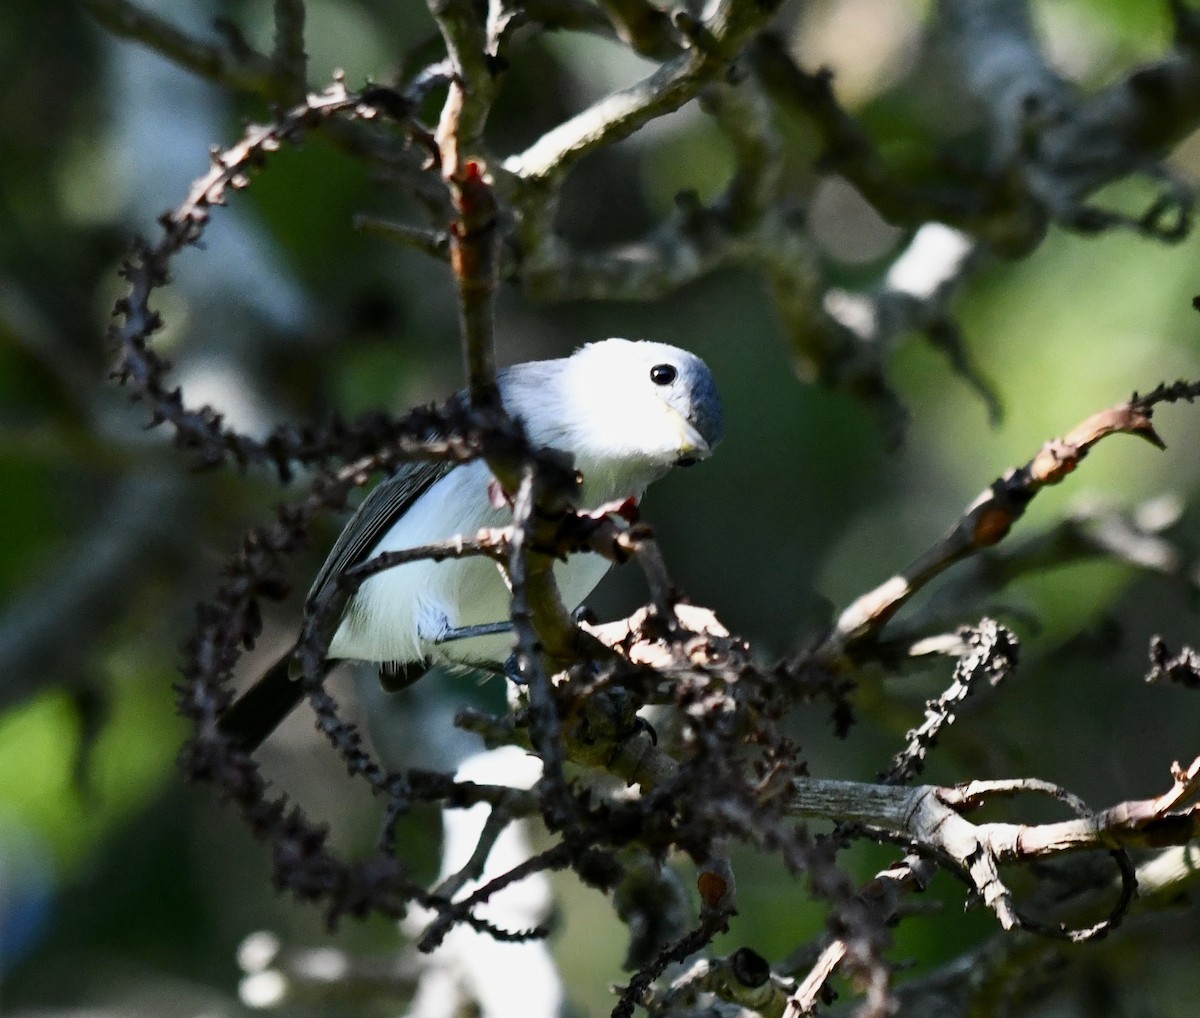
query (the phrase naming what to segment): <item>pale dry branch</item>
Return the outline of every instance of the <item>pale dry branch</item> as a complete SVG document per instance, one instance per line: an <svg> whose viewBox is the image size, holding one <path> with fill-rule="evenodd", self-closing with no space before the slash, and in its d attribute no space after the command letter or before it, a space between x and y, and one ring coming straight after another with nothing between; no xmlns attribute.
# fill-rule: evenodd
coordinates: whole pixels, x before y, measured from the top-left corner
<svg viewBox="0 0 1200 1018"><path fill-rule="evenodd" d="M1098 938L1113 929L1138 895L1161 894L1161 882L1194 875L1175 863L1179 853L1191 852L1186 846L1162 856L1156 868L1133 870L1123 851L1130 846L1161 846L1166 840L1185 846L1196 836L1196 806L1183 806L1196 793L1200 772L1200 757L1185 770L1173 766L1173 788L1153 799L1125 802L1093 815L1082 802L1061 787L1032 779L974 782L948 789L923 788L896 795L880 792L884 786L866 786L856 805L873 798L874 821L857 811L851 821L884 830L917 853L878 875L858 895L885 923L900 915L900 897L910 890L922 890L934 872L934 861L955 867L996 915L1009 936L992 949L1004 952L1024 943L1026 951L1055 951L1040 944ZM1020 914L999 875L999 866L1091 849L1108 851L1117 863L1119 882L1107 919L1088 925L1083 917L1100 905L1094 892L1075 896L1056 926ZM1076 820L1036 825L993 823L971 825L961 814L993 799L1031 793L1050 796L1067 804L1077 815ZM831 937L788 1002L786 1018L812 1014L829 979L845 960L848 946L844 938ZM846 789L821 790L799 810L806 815L847 821L848 817L828 808ZM951 965L947 977L981 979L991 969L976 958L962 966Z"/></svg>
<svg viewBox="0 0 1200 1018"><path fill-rule="evenodd" d="M700 72L705 66L704 57L690 52L673 59L639 83L611 94L574 118L544 134L529 148L504 159L503 168L520 182L524 193L532 195L535 185L545 194L550 194L547 185L558 181L574 163L592 151L627 137L651 120L677 109L697 94L707 78Z"/></svg>
<svg viewBox="0 0 1200 1018"><path fill-rule="evenodd" d="M1166 447L1151 424L1152 405L1135 394L1130 400L1091 415L1063 437L1048 441L1027 465L1010 470L975 499L949 533L904 570L845 608L818 653L834 659L844 654L852 654L868 644L915 593L957 561L998 543L1004 538L1038 492L1047 486L1056 484L1073 472L1097 442L1113 434L1129 434L1141 437L1160 449Z"/></svg>
<svg viewBox="0 0 1200 1018"><path fill-rule="evenodd" d="M935 866L929 860L908 854L896 864L880 872L858 891L854 901L879 922L890 923L899 915L902 897L909 892L923 890L935 871ZM785 1005L784 1018L794 1018L814 1014L819 1004L826 999L828 981L847 960L851 945L845 936L829 936L815 960L809 964L807 973L788 998Z"/></svg>
<svg viewBox="0 0 1200 1018"><path fill-rule="evenodd" d="M1056 525L1019 543L1002 545L979 555L961 575L938 592L922 619L932 612L994 594L1022 577L1080 562L1102 558L1195 585L1194 563L1183 547L1164 536L1163 531L1177 523L1182 507L1176 498L1154 499L1128 510L1089 500L1079 503Z"/></svg>
<svg viewBox="0 0 1200 1018"><path fill-rule="evenodd" d="M644 80L608 95L578 115L542 135L531 147L504 160L503 169L511 175L512 201L517 217L517 236L523 250L523 260L534 275L550 276L548 265L559 257L553 233L553 219L561 179L576 162L587 154L630 135L650 121L675 110L694 98L706 84L717 79L728 67L752 33L766 23L774 11L775 3L754 4L748 0L721 0L713 5L710 19L702 26L704 37L713 41L710 48L695 45L663 63Z"/></svg>
<svg viewBox="0 0 1200 1018"><path fill-rule="evenodd" d="M925 1018L933 1009L944 1018L996 1018L1009 1013L1013 1004L1032 999L1049 984L1062 981L1064 968L1076 959L1066 943L1019 931L999 934L934 971L896 988L896 1014L902 1018ZM1164 849L1138 864L1135 875L1138 891L1130 913L1141 918L1177 905L1200 879L1200 846L1191 844ZM1111 895L1112 889L1086 890L1063 902L1062 909L1073 922L1094 912L1102 895ZM1093 953L1127 957L1129 938L1113 937L1092 948Z"/></svg>
<svg viewBox="0 0 1200 1018"><path fill-rule="evenodd" d="M957 867L1007 930L1025 925L999 875L1000 865L1049 857L1076 851L1185 844L1198 832L1197 808L1184 805L1195 793L1200 772L1199 757L1186 769L1172 768L1173 786L1163 795L1150 799L1125 801L1106 810L1072 820L1034 825L1007 823L971 824L961 813L996 795L1010 796L1020 791L1045 793L1050 785L1021 779L997 783L975 782L949 788L922 786L910 789L818 779L796 779L790 808L799 816L853 823L882 832Z"/></svg>

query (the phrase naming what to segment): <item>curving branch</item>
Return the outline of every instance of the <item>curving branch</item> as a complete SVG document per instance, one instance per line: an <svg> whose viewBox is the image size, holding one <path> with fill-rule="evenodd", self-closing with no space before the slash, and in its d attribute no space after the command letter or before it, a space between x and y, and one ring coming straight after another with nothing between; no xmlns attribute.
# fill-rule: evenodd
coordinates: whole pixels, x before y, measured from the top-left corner
<svg viewBox="0 0 1200 1018"><path fill-rule="evenodd" d="M250 126L239 143L226 150L212 152L212 168L195 182L183 203L160 219L163 234L155 245L138 242L134 255L123 264L121 272L128 284L128 293L116 302L109 334L118 354L111 375L150 409L150 425L170 424L177 446L200 455L202 465L210 467L230 459L241 468L253 463L273 467L285 482L297 464L319 464L354 447L352 458L388 439L388 423L380 415L369 416L349 427L336 419L325 431L299 429L287 424L259 441L225 426L222 416L208 407L188 409L179 390L166 381L170 364L149 346L150 337L162 327L161 315L150 306L155 291L169 282L171 261L185 248L199 244L214 208L225 204L230 194L249 185L252 173L285 144L295 144L304 132L339 117L373 119L381 109L349 90L340 79L320 94L311 96L271 124ZM412 441L417 432L406 426L393 439L402 444ZM375 90L376 101L390 113L389 93ZM429 141L419 125L410 125L415 138Z"/></svg>
<svg viewBox="0 0 1200 1018"><path fill-rule="evenodd" d="M1052 971L1060 974L1074 958L1068 943L1020 932L999 934L951 962L897 987L894 1001L896 1014L906 1018L921 1018L934 1010L945 1018L999 1018L1020 1001L1030 999L1044 989ZM1136 868L1137 896L1131 906L1131 913L1144 919L1154 912L1170 908L1193 888L1200 873L1200 847L1192 845L1169 848L1153 854ZM1097 890L1084 890L1063 902L1063 910L1081 917L1095 911L1097 896L1111 894L1111 888L1103 887ZM1114 937L1091 947L1092 957L1127 957L1129 938Z"/></svg>
<svg viewBox="0 0 1200 1018"><path fill-rule="evenodd" d="M1096 443L1113 434L1138 435L1159 449L1166 448L1150 421L1157 402L1194 398L1200 391L1200 382L1181 382L1161 387L1141 398L1135 393L1129 400L1088 417L1063 437L1048 441L1028 464L1008 471L972 502L950 532L903 571L853 602L840 613L834 628L817 652L831 660L846 654L852 656L868 645L913 595L954 563L1000 542L1025 511L1030 501L1046 486L1057 484L1074 471Z"/></svg>
<svg viewBox="0 0 1200 1018"><path fill-rule="evenodd" d="M863 824L909 846L920 855L951 863L997 916L1004 930L1027 930L1040 936L1072 941L1102 937L1119 922L1146 880L1146 894L1162 893L1163 874L1181 874L1173 859L1191 848L1161 855L1157 870L1133 869L1122 850L1136 846L1188 845L1200 829L1200 807L1188 804L1200 787L1199 757L1185 770L1174 764L1172 788L1153 799L1126 801L1094 814L1062 789L1030 778L996 782L978 781L950 789L927 786L909 789L808 779L795 782L792 809L801 815ZM1083 850L1106 850L1117 860L1120 885L1107 919L1086 926L1048 925L1021 915L1000 875L1000 865L1036 860ZM1033 792L1066 801L1079 815L1075 820L1035 825L1004 823L971 824L962 814L994 798ZM900 894L923 887L933 872L926 858L910 857L880 874L860 894L860 899L886 922L898 916ZM786 1018L813 1014L825 984L846 958L847 942L836 937L827 944L787 1002ZM970 965L953 970L960 974L975 970ZM1002 943L1032 945L1029 939Z"/></svg>
<svg viewBox="0 0 1200 1018"><path fill-rule="evenodd" d="M228 45L196 39L162 17L128 0L82 0L83 6L101 26L116 36L137 42L201 77L219 82L239 91L258 95L273 101L284 101L291 87L279 63L245 45Z"/></svg>

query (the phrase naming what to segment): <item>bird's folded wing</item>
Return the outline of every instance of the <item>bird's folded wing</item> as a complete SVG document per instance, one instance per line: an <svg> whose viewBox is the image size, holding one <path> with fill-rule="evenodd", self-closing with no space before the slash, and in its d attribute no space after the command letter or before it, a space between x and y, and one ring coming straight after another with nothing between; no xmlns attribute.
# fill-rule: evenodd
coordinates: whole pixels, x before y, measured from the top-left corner
<svg viewBox="0 0 1200 1018"><path fill-rule="evenodd" d="M338 538L308 593L305 606L310 610L322 593L345 570L363 561L387 532L429 488L455 468L455 464L447 461L429 461L405 464L374 488L365 498Z"/></svg>

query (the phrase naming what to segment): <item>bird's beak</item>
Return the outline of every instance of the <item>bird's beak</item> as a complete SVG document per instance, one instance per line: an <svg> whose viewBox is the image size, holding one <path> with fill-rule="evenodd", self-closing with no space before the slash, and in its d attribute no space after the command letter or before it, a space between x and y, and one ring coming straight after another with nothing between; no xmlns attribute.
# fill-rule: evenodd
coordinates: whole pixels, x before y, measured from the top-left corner
<svg viewBox="0 0 1200 1018"><path fill-rule="evenodd" d="M676 464L680 466L690 466L709 456L712 450L710 445L697 428L673 407L663 401L664 406L672 422L678 430L680 439L679 452Z"/></svg>

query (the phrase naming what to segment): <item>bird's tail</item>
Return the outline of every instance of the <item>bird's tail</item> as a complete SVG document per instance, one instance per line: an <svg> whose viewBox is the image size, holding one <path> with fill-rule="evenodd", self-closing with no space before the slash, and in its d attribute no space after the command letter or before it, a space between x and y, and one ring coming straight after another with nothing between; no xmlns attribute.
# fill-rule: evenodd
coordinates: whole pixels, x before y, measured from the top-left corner
<svg viewBox="0 0 1200 1018"><path fill-rule="evenodd" d="M218 721L218 729L245 753L252 753L267 739L299 703L303 695L303 684L301 678L292 674L292 650L290 650L222 714ZM336 661L325 664L325 674L329 673Z"/></svg>

